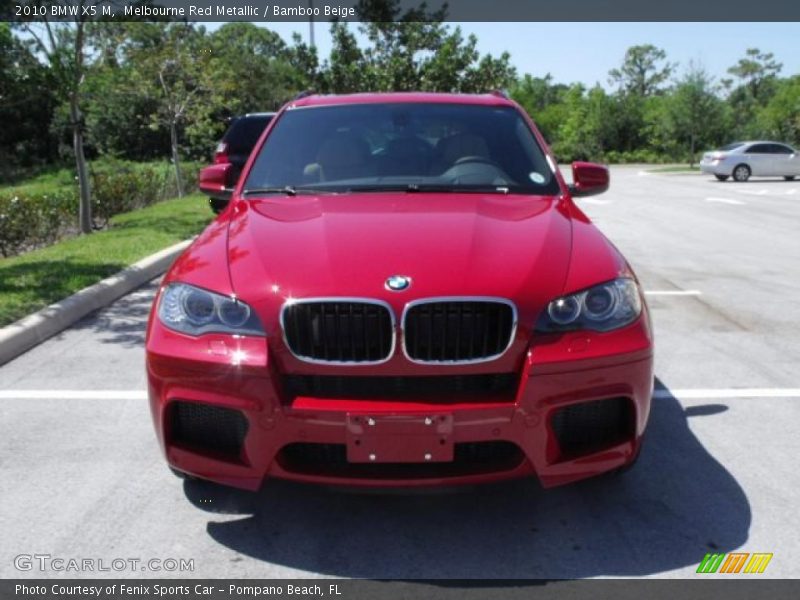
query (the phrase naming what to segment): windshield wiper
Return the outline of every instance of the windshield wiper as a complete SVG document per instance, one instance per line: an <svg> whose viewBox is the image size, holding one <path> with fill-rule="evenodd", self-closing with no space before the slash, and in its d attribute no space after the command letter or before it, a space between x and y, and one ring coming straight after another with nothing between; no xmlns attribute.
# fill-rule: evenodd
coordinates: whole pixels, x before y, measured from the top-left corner
<svg viewBox="0 0 800 600"><path fill-rule="evenodd" d="M271 187L255 188L251 189L243 190L242 195L254 194L258 194L281 193L290 196L297 196L297 191L295 187L288 185L281 187Z"/></svg>
<svg viewBox="0 0 800 600"><path fill-rule="evenodd" d="M255 194L283 194L289 196L295 196L299 194L329 194L336 193L329 190L310 188L299 188L291 185L287 185L282 187L271 187L255 188L243 190L242 194L243 196Z"/></svg>

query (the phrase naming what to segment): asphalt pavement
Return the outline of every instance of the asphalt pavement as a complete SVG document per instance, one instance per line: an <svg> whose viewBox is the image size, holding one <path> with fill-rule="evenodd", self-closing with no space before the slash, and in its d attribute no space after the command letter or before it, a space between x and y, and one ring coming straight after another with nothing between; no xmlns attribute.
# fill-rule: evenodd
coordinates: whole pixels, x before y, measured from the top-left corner
<svg viewBox="0 0 800 600"><path fill-rule="evenodd" d="M798 530L800 427L800 183L761 179L738 185L695 174L653 174L636 167L613 168L610 192L577 202L629 259L647 291L657 335L657 389L647 438L639 464L626 474L545 491L534 481L412 493L359 493L270 480L257 495L175 478L167 469L157 447L144 394L144 329L156 282L143 287L0 368L0 577L293 577L452 578L692 577L706 552L766 552L774 555L762 577L800 577ZM74 572L39 568L53 559L89 559L96 569L127 561L124 570ZM170 560L193 560L194 571L162 570L176 566ZM51 558L24 560L18 556L45 555Z"/></svg>

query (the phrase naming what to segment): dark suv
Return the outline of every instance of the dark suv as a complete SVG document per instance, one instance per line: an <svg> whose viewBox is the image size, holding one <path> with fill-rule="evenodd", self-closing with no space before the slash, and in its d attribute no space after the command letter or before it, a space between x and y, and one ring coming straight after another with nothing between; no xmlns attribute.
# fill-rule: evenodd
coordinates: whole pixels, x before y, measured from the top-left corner
<svg viewBox="0 0 800 600"><path fill-rule="evenodd" d="M227 172L225 188L218 190L211 190L201 187L202 191L210 196L209 203L214 213L219 213L227 206L231 193L252 150L262 133L275 115L272 111L261 113L251 113L233 118L222 139L215 150L214 161L215 165L231 164Z"/></svg>

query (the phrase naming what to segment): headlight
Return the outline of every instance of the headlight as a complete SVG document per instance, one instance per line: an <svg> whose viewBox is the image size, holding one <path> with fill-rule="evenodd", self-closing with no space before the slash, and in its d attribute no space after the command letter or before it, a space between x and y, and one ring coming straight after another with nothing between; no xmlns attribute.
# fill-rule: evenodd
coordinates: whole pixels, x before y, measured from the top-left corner
<svg viewBox="0 0 800 600"><path fill-rule="evenodd" d="M547 309L540 318L536 327L537 331L548 332L581 329L590 329L598 331L608 331L622 327L631 323L641 314L642 304L638 287L634 280L629 278L620 278L613 281L595 286L581 292L558 298L549 303Z"/></svg>
<svg viewBox="0 0 800 600"><path fill-rule="evenodd" d="M265 336L265 332L258 318L248 305L239 300L211 292L184 283L173 283L166 286L161 295L158 310L158 318L168 328L191 335L198 335L211 332L232 334Z"/></svg>

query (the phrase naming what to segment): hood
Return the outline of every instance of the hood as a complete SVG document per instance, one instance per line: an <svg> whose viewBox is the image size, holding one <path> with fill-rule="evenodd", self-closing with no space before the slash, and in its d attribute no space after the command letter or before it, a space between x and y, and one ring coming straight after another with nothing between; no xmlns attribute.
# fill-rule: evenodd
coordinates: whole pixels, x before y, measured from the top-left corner
<svg viewBox="0 0 800 600"><path fill-rule="evenodd" d="M390 303L398 316L406 303L417 298L439 296L499 296L516 302L520 321L531 321L548 301L562 292L570 261L571 219L556 197L468 194L379 194L279 197L239 201L233 208L228 239L228 258L233 289L244 300L254 306L268 323L275 321L280 306L288 298L338 296L375 298ZM385 289L386 279L394 274L411 277L411 286L401 293Z"/></svg>

